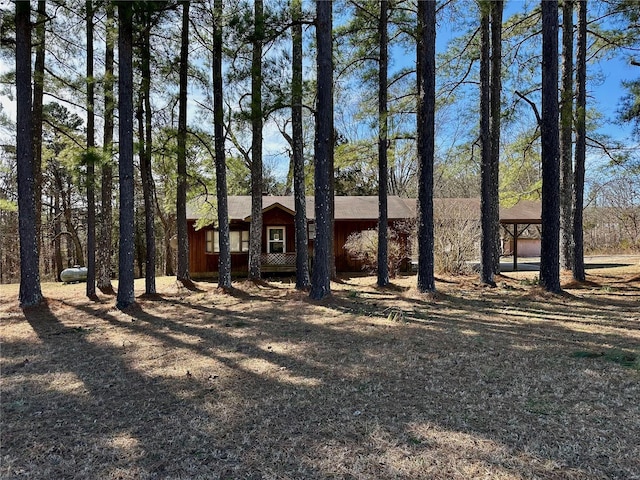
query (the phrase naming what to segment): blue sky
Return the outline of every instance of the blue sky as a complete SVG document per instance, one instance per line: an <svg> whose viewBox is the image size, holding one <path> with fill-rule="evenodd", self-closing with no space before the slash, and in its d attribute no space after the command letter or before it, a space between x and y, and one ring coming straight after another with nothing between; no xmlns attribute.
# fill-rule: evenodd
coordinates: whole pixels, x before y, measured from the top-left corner
<svg viewBox="0 0 640 480"><path fill-rule="evenodd" d="M622 84L622 80L629 80L640 77L640 67L631 66L629 62L629 52L617 53L614 58L588 64L588 107L597 109L603 116L603 124L599 132L617 139L630 138L632 129L630 125L621 125L616 122L617 113L622 97L626 94ZM503 19L507 20L513 14L531 10L540 6L540 1L518 0L506 0ZM464 33L449 22L443 22L438 26L437 35L438 51L444 51L449 41L455 36ZM599 7L598 2L594 2L589 4L595 9Z"/></svg>
<svg viewBox="0 0 640 480"><path fill-rule="evenodd" d="M616 58L599 63L588 67L590 72L602 78L602 83L598 84L591 82L589 86L590 90L589 105L599 110L603 116L603 123L600 133L607 134L632 146L637 146L638 141L631 138L631 125L619 125L615 120L620 101L625 92L621 84L623 80L631 80L640 76L640 67L631 66L622 54ZM437 31L438 49L443 50L452 37L461 33L456 28L453 21L447 20L440 23ZM264 131L265 143L265 157L272 152L277 156L285 142L280 142L279 133L274 129ZM507 0L506 4L505 19L515 12L534 7L539 5L539 1ZM6 98L0 99L5 108L5 112L14 118L15 105ZM406 55L406 63L415 62L415 53ZM0 65L0 71L13 67L8 65ZM312 59L308 67L316 68ZM404 59L400 60L396 57L399 65Z"/></svg>

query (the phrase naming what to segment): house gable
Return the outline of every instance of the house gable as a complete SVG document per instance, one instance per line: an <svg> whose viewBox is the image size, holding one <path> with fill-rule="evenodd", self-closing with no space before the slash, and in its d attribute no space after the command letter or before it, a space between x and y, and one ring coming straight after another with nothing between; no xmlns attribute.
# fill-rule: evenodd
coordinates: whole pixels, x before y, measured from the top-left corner
<svg viewBox="0 0 640 480"><path fill-rule="evenodd" d="M278 210L291 217L295 217L295 211L290 209L278 202L275 202L263 208L262 212L263 216L263 224L265 216L269 217L269 213L275 210ZM246 222L251 222L251 214L242 219ZM264 205L264 200L263 203Z"/></svg>

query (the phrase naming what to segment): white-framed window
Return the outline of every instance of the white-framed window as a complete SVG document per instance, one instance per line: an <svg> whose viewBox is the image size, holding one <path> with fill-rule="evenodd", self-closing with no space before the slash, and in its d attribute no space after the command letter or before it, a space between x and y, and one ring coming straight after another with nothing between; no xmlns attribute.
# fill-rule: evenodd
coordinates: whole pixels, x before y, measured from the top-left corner
<svg viewBox="0 0 640 480"><path fill-rule="evenodd" d="M267 227L267 253L286 253L286 248L285 234L286 232L285 227L281 226L282 227Z"/></svg>
<svg viewBox="0 0 640 480"><path fill-rule="evenodd" d="M315 240L316 234L316 224L314 223L309 223L308 226L308 238L311 240Z"/></svg>
<svg viewBox="0 0 640 480"><path fill-rule="evenodd" d="M229 231L230 249L231 253L243 253L249 251L249 231ZM205 233L205 253L219 253L220 249L219 244L219 232L216 230L207 230Z"/></svg>

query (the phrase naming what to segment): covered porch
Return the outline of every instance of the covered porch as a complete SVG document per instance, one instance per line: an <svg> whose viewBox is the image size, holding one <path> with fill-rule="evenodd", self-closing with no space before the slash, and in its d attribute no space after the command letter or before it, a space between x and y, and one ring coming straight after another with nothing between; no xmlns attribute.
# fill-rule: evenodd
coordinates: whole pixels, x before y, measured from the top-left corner
<svg viewBox="0 0 640 480"><path fill-rule="evenodd" d="M513 258L512 265L512 271L518 271L519 247L519 240L528 227L535 225L541 225L541 203L538 201L532 201L522 200L512 207L500 209L500 224L503 230L512 241L512 250L510 253Z"/></svg>

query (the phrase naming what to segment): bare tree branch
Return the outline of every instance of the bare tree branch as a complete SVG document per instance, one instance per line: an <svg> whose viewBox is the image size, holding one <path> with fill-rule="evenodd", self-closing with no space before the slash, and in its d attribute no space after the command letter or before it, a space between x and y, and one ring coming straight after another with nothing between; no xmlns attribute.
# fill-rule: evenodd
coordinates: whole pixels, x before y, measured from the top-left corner
<svg viewBox="0 0 640 480"><path fill-rule="evenodd" d="M541 125L541 118L536 104L524 95L518 91L516 89L515 93L516 95L529 104L532 108L536 117L538 125Z"/></svg>

